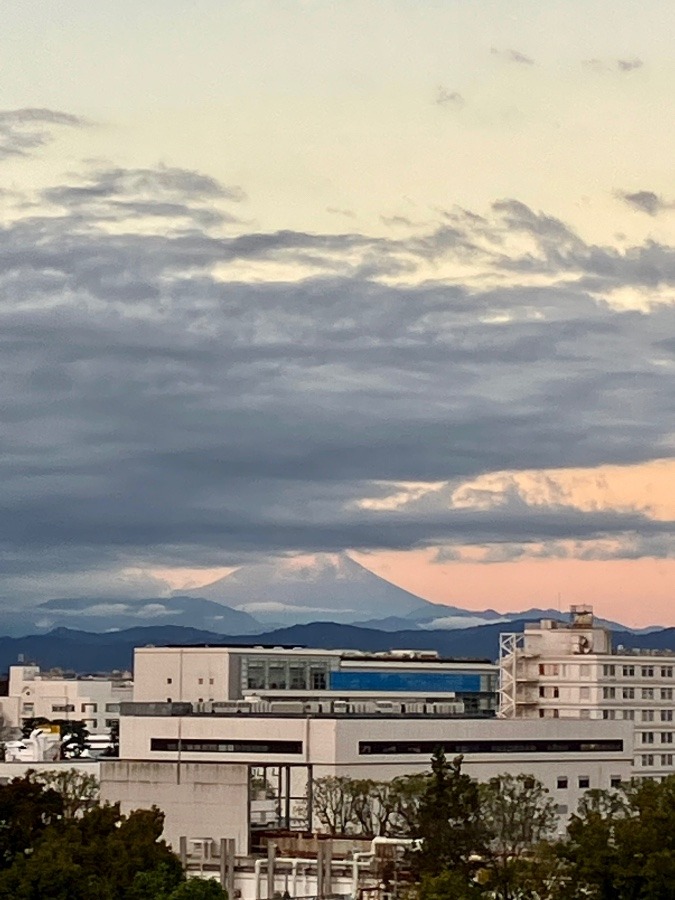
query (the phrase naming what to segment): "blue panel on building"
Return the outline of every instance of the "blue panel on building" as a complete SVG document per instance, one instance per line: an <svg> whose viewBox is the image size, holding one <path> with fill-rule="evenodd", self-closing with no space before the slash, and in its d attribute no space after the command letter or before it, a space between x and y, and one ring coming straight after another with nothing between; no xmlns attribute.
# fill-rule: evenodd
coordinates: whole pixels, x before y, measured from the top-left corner
<svg viewBox="0 0 675 900"><path fill-rule="evenodd" d="M330 690L385 692L390 691L432 693L449 692L481 692L481 678L479 674L446 673L441 672L381 671L339 671L330 673L329 684Z"/></svg>

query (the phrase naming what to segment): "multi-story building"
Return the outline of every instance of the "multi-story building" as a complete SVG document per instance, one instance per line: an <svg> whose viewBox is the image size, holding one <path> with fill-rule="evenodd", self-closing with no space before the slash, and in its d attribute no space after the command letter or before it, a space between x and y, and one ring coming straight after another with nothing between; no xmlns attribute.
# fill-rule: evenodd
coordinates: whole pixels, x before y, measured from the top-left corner
<svg viewBox="0 0 675 900"><path fill-rule="evenodd" d="M232 647L138 648L135 655L134 702L121 704L120 759L102 762L101 777L103 799L121 802L123 810L154 804L165 810L167 839L176 846L180 836L235 839L238 854L248 853L255 828L312 830L319 823L312 813L311 786L318 777L333 775L384 780L428 770L433 752L441 746L449 757L463 755L466 772L482 780L504 772L529 774L541 780L556 798L561 826L587 788L609 788L629 778L632 761L632 728L629 722L543 720L510 722L492 717L495 668L491 663L442 660L433 655L398 652L379 656L294 648ZM261 783L267 786L262 800L254 796Z"/></svg>
<svg viewBox="0 0 675 900"><path fill-rule="evenodd" d="M209 705L209 709L228 708L237 703L248 705L255 700L270 703L314 703L317 707L334 702L353 704L363 703L396 704L399 711L406 712L406 704L422 703L430 706L452 703L457 714L476 716L494 716L496 712L498 667L488 660L453 660L441 658L433 651L395 651L373 654L337 650L332 651L291 647L235 646L138 647L134 662L134 701L139 702L186 702Z"/></svg>
<svg viewBox="0 0 675 900"><path fill-rule="evenodd" d="M3 698L2 708L6 719L6 725L19 727L30 719L43 718L50 720L63 720L82 721L91 734L106 734L119 723L120 702L132 700L132 685L129 675L68 675L61 672L43 672L36 665L16 665L9 668L8 696Z"/></svg>
<svg viewBox="0 0 675 900"><path fill-rule="evenodd" d="M570 624L548 620L527 624L522 634L502 634L500 644L500 717L533 719L567 718L629 722L634 732L634 776L660 777L675 772L675 654L662 651L626 650L621 647L613 648L611 631L595 624L591 607L572 607Z"/></svg>

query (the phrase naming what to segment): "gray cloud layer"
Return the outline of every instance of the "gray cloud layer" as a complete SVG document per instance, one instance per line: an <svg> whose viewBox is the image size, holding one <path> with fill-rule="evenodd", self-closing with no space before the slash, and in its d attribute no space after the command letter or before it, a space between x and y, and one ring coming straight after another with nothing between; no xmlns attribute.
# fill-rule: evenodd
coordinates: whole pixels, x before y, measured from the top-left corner
<svg viewBox="0 0 675 900"><path fill-rule="evenodd" d="M618 287L658 288L675 282L675 248L651 243L622 252L610 246L589 246L563 223L512 200L498 202L487 218L456 209L433 231L390 240L358 233L224 232L244 194L198 173L175 169L133 170L110 168L44 191L35 207L0 229L0 401L3 426L0 453L0 593L46 591L54 573L79 585L82 573L135 564L229 564L251 553L529 541L635 534L654 540L671 532L671 523L656 523L632 511L584 513L570 508L531 509L517 496L490 512L416 503L389 512L361 508L361 497L387 497L396 481L452 481L494 470L629 463L671 454L675 401L673 386L675 315L673 306L655 305L650 313L615 310L602 297ZM452 261L475 264L490 283L428 281L414 273ZM263 277L265 264L298 266L296 281ZM260 276L245 282L226 275L230 264L253 266ZM394 286L385 278L403 271L411 284ZM137 217L159 221L155 229L136 228Z"/></svg>

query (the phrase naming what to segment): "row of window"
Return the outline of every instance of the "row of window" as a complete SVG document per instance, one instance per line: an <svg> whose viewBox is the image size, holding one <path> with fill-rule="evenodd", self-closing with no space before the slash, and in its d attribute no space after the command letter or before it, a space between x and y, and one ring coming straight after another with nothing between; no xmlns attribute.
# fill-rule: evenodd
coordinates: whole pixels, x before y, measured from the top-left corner
<svg viewBox="0 0 675 900"><path fill-rule="evenodd" d="M246 753L283 754L301 754L303 748L302 741L290 741L276 740L258 741L234 740L226 741L211 739L180 739L151 738L150 751L188 752Z"/></svg>
<svg viewBox="0 0 675 900"><path fill-rule="evenodd" d="M641 666L629 665L618 666L611 664L605 664L603 667L603 677L616 677L619 669L622 677L635 677L638 672L639 677L648 678L655 677L655 673L660 673L660 677L665 678L673 678L674 666L665 666L655 667L652 665Z"/></svg>
<svg viewBox="0 0 675 900"><path fill-rule="evenodd" d="M557 789L562 790L568 789L569 785L569 778L566 776L558 776L557 781ZM589 776L578 776L578 788L584 790L590 788L590 780ZM622 782L621 777L617 775L610 776L610 787L615 788L619 788Z"/></svg>
<svg viewBox="0 0 675 900"><path fill-rule="evenodd" d="M434 741L359 741L359 755L369 754L388 755L424 754L431 755L441 747L446 754L458 755L476 753L494 754L511 753L577 753L600 752L623 752L623 741L619 739L601 739L596 741L580 740L533 740L525 742L517 740Z"/></svg>
<svg viewBox="0 0 675 900"><path fill-rule="evenodd" d="M68 713L75 712L76 708L75 704L65 703L67 704L53 704L51 708L52 712L61 713ZM81 713L97 713L99 704L92 702L81 703ZM110 713L119 713L119 703L105 703L105 712ZM25 711L28 704L24 704L24 711ZM34 705L30 704L31 708Z"/></svg>
<svg viewBox="0 0 675 900"><path fill-rule="evenodd" d="M647 700L652 700L657 699L657 693L653 687L639 689L641 698ZM617 696L617 689L612 686L603 686L603 699L615 699ZM633 687L621 688L621 697L624 699L635 699L637 689ZM673 700L673 688L661 688L658 695L661 700Z"/></svg>
<svg viewBox="0 0 675 900"><path fill-rule="evenodd" d="M665 744L674 744L673 732L662 732L644 731L639 733L641 742L647 744L654 744L656 740L655 734L660 734L660 743Z"/></svg>
<svg viewBox="0 0 675 900"><path fill-rule="evenodd" d="M658 757L654 754L643 754L641 757L641 765L644 767L648 767L656 765L656 760ZM660 754L660 765L663 767L671 767L673 764L673 754Z"/></svg>
<svg viewBox="0 0 675 900"><path fill-rule="evenodd" d="M606 709L602 711L602 718L605 720L614 720L620 718L624 720L633 721L637 720L639 715L639 720L643 722L651 722L660 721L663 723L670 723L674 721L673 714L673 710L642 710L622 709L618 710L610 709ZM588 718L591 716L583 716L584 710L580 710L582 718ZM658 711L659 719L655 718Z"/></svg>

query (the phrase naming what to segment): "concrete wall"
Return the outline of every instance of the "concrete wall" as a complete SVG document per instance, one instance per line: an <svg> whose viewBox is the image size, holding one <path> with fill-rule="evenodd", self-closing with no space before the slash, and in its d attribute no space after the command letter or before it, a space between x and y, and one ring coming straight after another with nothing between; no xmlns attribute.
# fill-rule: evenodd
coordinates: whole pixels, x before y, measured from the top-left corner
<svg viewBox="0 0 675 900"><path fill-rule="evenodd" d="M128 813L135 809L157 806L165 813L164 837L177 851L180 837L235 838L236 854L248 853L248 770L246 765L215 765L207 763L170 763L111 760L101 762L101 795L103 801L120 802L122 812Z"/></svg>

